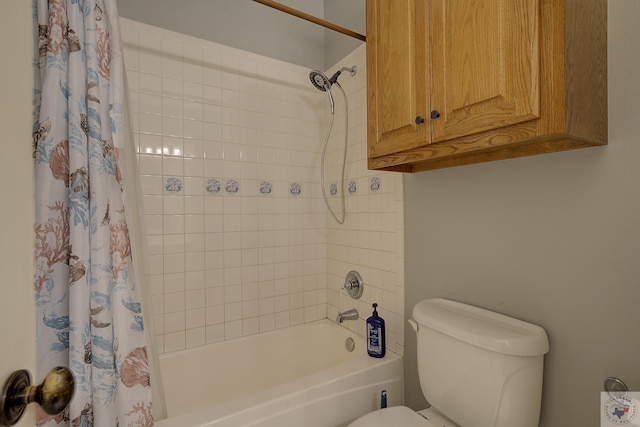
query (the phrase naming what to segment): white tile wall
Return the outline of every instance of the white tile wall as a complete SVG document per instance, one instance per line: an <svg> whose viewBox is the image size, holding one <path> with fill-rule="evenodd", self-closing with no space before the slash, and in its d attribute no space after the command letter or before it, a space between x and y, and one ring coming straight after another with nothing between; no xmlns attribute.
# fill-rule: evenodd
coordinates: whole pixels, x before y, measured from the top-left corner
<svg viewBox="0 0 640 427"><path fill-rule="evenodd" d="M366 70L364 44L341 62L339 66L357 65L359 72L354 78L345 73L339 79L349 97L349 149L346 180L355 182L355 192L346 193L347 221L341 227L329 217L320 193L320 157L330 118L327 97L308 82L308 69L121 18L134 131L139 154L139 168L149 245L150 285L158 347L163 353L325 318L335 319L336 310L357 307L363 320L346 322L345 326L363 335L371 301L378 302L387 324L387 346L391 350L403 354L402 324L404 293L402 183L401 176L366 170ZM338 184L346 124L343 98L334 87L336 102L335 122L327 154L327 185ZM360 271L366 283L364 297L357 302L338 292L345 275L351 268ZM372 179L380 182L379 190L371 190ZM339 210L338 195L329 202Z"/></svg>
<svg viewBox="0 0 640 427"><path fill-rule="evenodd" d="M345 322L350 329L364 336L366 329L365 319L371 315L373 302L379 303L378 312L386 320L387 348L402 355L404 351L403 323L404 313L404 228L402 174L367 170L366 47L362 45L329 70L326 75L331 75L340 68L357 66L357 74L352 78L348 72L341 73L339 80L346 93L348 101L348 148L346 178L346 216L344 225L339 225L332 219L327 219L327 287L328 317L333 320L338 312L357 307L361 318L356 322ZM343 140L346 125L341 93L333 88L336 101L336 117L328 152L326 186L339 182ZM357 302L339 290L349 270L357 270L365 283L363 296ZM339 208L339 197L331 197L331 203L335 210Z"/></svg>

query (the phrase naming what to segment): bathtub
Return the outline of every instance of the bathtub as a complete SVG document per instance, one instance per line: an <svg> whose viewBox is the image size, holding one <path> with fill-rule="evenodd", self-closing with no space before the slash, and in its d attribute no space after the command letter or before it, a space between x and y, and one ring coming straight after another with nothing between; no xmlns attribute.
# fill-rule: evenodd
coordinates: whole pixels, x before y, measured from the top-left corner
<svg viewBox="0 0 640 427"><path fill-rule="evenodd" d="M403 365L402 358L389 351L383 359L374 359L367 355L365 341L345 328L325 319L320 321L236 339L188 350L160 355L160 366L164 386L168 418L155 422L156 427L237 427L241 426L280 427L343 427L356 418L380 407L381 390L386 390L389 407L403 404L402 388ZM351 353L346 349L345 340L350 337L355 341L355 348Z"/></svg>

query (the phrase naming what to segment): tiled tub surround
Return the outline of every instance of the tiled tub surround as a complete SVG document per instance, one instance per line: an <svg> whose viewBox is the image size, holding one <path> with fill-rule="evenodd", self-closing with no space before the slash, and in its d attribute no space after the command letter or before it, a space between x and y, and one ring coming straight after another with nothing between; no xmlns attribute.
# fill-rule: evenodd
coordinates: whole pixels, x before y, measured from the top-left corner
<svg viewBox="0 0 640 427"><path fill-rule="evenodd" d="M138 150L143 203L148 236L153 312L159 352L174 351L335 316L335 310L357 304L364 318L370 301L377 300L388 324L388 349L402 353L402 334L396 334L396 318L402 318L402 269L401 257L402 192L400 175L375 173L366 170L366 113L364 45L344 61L358 61L359 74L352 78L346 73L340 80L349 96L350 128L347 179L347 223L339 227L328 214L320 190L320 156L329 120L327 96L312 87L305 68L121 18L134 133ZM344 137L344 116L341 97L336 90L336 118L327 159L327 186L336 185L331 202L339 210L339 145ZM368 284L361 302L339 298L338 290L346 272L354 268L360 271ZM363 333L365 321L347 322L347 327Z"/></svg>
<svg viewBox="0 0 640 427"><path fill-rule="evenodd" d="M367 170L366 47L364 43L325 73L330 76L344 66L357 66L357 76L351 77L344 71L338 79L347 94L349 113L348 117L349 135L345 189L347 214L344 225L340 225L328 216L327 223L327 286L328 318L335 320L337 312L353 308L358 308L360 318L357 322L345 321L346 326L362 336L366 335L366 318L372 314L372 302L378 302L378 313L385 319L387 348L400 355L404 354L403 322L404 310L404 222L402 174ZM327 186L331 194L331 184L338 181L342 159L341 144L344 139L344 111L342 95L337 88L333 88L336 117L327 158ZM339 291L347 272L355 269L360 273L365 283L364 292L358 301ZM329 198L335 209L339 209L339 198L337 194Z"/></svg>

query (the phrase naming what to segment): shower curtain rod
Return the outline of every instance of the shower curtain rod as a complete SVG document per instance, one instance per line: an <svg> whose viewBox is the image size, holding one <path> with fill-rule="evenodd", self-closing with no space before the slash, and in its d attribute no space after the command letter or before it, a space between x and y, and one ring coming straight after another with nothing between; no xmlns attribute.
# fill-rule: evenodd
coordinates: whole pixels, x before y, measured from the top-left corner
<svg viewBox="0 0 640 427"><path fill-rule="evenodd" d="M265 5L294 16L308 21L357 39L366 42L366 38L365 36L335 24L300 11L271 0L252 0L255 2Z"/></svg>

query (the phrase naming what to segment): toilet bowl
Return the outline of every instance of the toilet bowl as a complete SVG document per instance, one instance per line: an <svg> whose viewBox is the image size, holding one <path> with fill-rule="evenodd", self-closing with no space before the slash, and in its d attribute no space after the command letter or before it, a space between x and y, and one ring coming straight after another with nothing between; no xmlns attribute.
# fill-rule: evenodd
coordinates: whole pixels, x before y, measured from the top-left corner
<svg viewBox="0 0 640 427"><path fill-rule="evenodd" d="M539 326L487 310L453 301L438 298L420 301L413 309L412 317L409 321L416 333L418 375L423 393L431 408L417 412L403 406L387 408L369 413L352 422L350 427L538 427L541 403L544 354L548 353L549 345L546 332Z"/></svg>

